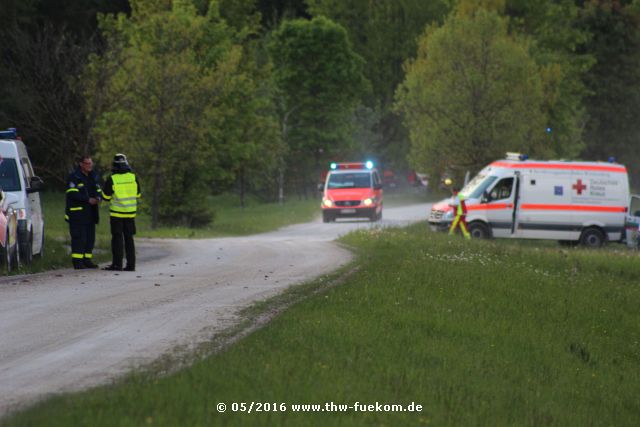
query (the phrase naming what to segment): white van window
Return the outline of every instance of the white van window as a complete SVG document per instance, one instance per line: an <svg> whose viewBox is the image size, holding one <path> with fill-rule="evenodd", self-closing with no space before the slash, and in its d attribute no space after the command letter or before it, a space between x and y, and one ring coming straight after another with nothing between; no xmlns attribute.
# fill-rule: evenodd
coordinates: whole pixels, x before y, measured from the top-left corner
<svg viewBox="0 0 640 427"><path fill-rule="evenodd" d="M346 173L332 174L330 175L327 187L329 189L354 188L371 188L371 174L368 172L361 172L359 173Z"/></svg>
<svg viewBox="0 0 640 427"><path fill-rule="evenodd" d="M0 187L4 191L20 191L21 188L18 171L15 159L11 158L3 158L0 164Z"/></svg>
<svg viewBox="0 0 640 427"><path fill-rule="evenodd" d="M467 198L481 198L484 192L497 178L496 176L489 176L478 174L459 192Z"/></svg>
<svg viewBox="0 0 640 427"><path fill-rule="evenodd" d="M630 215L635 216L640 216L640 198L638 197L631 197Z"/></svg>
<svg viewBox="0 0 640 427"><path fill-rule="evenodd" d="M510 177L511 178L505 178L501 180L495 185L491 191L490 196L491 200L501 200L510 198L513 186L514 178Z"/></svg>
<svg viewBox="0 0 640 427"><path fill-rule="evenodd" d="M22 157L21 162L23 169L24 174L27 179L31 178L34 175L32 167L30 161L26 158Z"/></svg>

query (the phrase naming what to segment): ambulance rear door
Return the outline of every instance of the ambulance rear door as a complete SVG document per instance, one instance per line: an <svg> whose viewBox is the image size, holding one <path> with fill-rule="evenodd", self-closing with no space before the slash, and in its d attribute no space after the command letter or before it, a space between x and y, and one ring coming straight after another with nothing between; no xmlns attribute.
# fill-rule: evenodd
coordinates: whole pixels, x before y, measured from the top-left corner
<svg viewBox="0 0 640 427"><path fill-rule="evenodd" d="M625 235L628 248L640 248L640 236L639 232L640 222L640 196L636 195L632 195L630 199L628 214L625 223Z"/></svg>

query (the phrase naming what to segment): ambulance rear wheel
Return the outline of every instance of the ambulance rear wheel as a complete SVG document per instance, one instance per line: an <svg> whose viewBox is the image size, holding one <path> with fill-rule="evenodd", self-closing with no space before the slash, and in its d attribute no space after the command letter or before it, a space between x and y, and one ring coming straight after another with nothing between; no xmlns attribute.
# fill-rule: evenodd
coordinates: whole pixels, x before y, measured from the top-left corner
<svg viewBox="0 0 640 427"><path fill-rule="evenodd" d="M472 238L481 239L488 239L492 237L491 230L489 226L481 222L476 221L468 225L468 230Z"/></svg>
<svg viewBox="0 0 640 427"><path fill-rule="evenodd" d="M596 228L589 228L583 231L580 239L580 243L584 246L588 248L599 248L603 246L606 240L604 233L600 229Z"/></svg>

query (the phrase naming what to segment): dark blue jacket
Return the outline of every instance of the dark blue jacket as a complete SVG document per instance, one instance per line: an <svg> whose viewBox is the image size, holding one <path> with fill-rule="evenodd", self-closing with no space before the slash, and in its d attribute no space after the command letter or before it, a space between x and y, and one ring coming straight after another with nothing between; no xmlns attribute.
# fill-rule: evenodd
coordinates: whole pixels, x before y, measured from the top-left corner
<svg viewBox="0 0 640 427"><path fill-rule="evenodd" d="M99 209L98 205L91 205L88 199L93 198L102 199L102 191L99 182L98 175L93 171L87 175L83 174L79 167L77 167L69 176L67 180L66 201L65 219L71 224L88 224L93 223L98 224L99 220Z"/></svg>

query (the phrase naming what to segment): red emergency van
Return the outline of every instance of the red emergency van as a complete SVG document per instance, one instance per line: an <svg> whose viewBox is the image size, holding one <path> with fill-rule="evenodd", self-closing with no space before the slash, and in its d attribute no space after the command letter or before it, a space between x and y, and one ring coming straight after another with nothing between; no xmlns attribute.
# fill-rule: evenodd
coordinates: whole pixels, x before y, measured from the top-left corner
<svg viewBox="0 0 640 427"><path fill-rule="evenodd" d="M338 163L332 163L325 181L321 206L323 215L323 222L330 222L342 217L363 217L375 221L382 219L383 199L383 185L378 171L370 160L366 162Z"/></svg>

